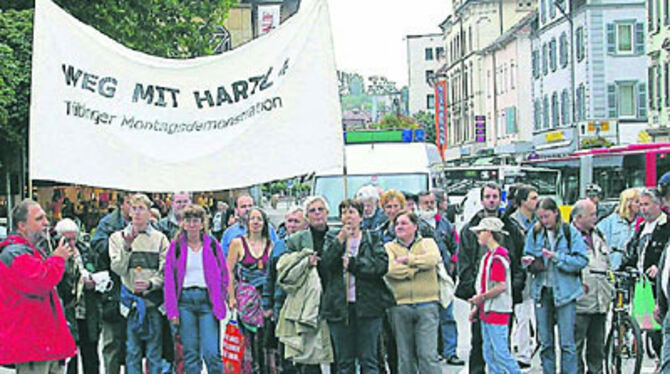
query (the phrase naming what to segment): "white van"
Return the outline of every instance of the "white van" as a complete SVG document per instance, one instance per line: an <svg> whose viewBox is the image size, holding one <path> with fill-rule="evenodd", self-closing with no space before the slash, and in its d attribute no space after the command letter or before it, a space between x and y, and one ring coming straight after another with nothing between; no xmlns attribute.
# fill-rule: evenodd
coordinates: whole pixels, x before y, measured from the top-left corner
<svg viewBox="0 0 670 374"><path fill-rule="evenodd" d="M347 197L352 198L360 187L367 185L373 185L383 191L394 189L415 194L432 188L438 179L442 162L437 146L430 143L417 142L413 143L383 143L349 144L345 146L347 177ZM314 182L312 191L313 195L323 196L328 202L330 206L329 220L336 220L338 215L337 207L344 198L343 172L340 168L315 174Z"/></svg>

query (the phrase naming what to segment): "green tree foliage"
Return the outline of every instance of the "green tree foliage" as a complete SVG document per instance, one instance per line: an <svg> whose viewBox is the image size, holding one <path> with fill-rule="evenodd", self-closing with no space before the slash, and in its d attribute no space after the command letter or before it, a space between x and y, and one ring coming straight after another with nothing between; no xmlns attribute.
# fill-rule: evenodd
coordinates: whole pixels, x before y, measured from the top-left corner
<svg viewBox="0 0 670 374"><path fill-rule="evenodd" d="M434 114L423 111L420 111L413 115L415 121L423 127L425 131L426 137L426 143L435 143L436 137L435 125L435 121Z"/></svg>
<svg viewBox="0 0 670 374"><path fill-rule="evenodd" d="M73 0L56 0L58 4L79 19L130 48L157 56L175 58L186 58L212 54L214 45L209 44L211 34L217 25L222 24L230 8L237 1L233 0L188 1L178 0L154 0L132 1L104 0L89 1Z"/></svg>
<svg viewBox="0 0 670 374"><path fill-rule="evenodd" d="M401 116L400 117L390 114L385 115L380 122L372 124L371 127L375 129L415 129L419 127L419 126L412 118Z"/></svg>
<svg viewBox="0 0 670 374"><path fill-rule="evenodd" d="M28 122L31 62L32 48L32 28L33 10L14 10L0 11L0 149L2 149L2 158L6 159L8 150L22 143L27 138L27 126Z"/></svg>

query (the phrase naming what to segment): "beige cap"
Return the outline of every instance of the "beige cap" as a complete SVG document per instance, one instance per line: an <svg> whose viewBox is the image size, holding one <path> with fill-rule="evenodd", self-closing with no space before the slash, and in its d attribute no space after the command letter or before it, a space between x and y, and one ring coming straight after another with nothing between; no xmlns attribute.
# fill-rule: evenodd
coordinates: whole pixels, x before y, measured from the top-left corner
<svg viewBox="0 0 670 374"><path fill-rule="evenodd" d="M508 235L507 231L503 230L504 224L499 218L495 217L485 217L480 221L478 225L474 227L470 227L470 230L476 233L481 231L485 231L498 232L503 234Z"/></svg>

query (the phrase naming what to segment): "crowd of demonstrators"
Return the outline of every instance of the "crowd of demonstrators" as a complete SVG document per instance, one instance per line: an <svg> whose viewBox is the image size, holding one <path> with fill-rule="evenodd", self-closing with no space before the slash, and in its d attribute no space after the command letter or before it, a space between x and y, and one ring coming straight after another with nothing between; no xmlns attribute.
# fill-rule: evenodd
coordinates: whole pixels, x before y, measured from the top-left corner
<svg viewBox="0 0 670 374"><path fill-rule="evenodd" d="M452 305L441 307L438 264L458 279L455 296L471 305L469 373L517 373L531 365L537 334L543 373L557 372L555 333L561 348L560 371L568 373L603 372L605 330L614 291L610 278L590 271L634 267L653 282L658 306L655 316L664 329L649 333L661 370L670 371L670 318L667 314L670 284L670 266L666 250L670 234L664 191L670 193L670 178L653 188L624 190L614 212L601 218L600 192L592 187L572 208L570 224L563 221L555 199L540 198L534 186L515 184L503 213L501 187L491 183L483 185L480 196L482 207L457 234L449 218L447 194L440 188L411 194L365 186L337 206L341 225L328 225L329 203L321 196L308 197L301 207L290 207L276 231L250 195L240 194L234 202L234 216L220 203L213 217L186 192L171 193L162 219L152 211L153 203L145 194L121 193L115 210L101 219L88 247L75 220L63 219L54 227L55 239L49 241L47 217L36 202L23 201L14 208L14 234L0 244L0 296L10 302L0 304L6 318L0 321L0 364L14 364L19 372L42 373L60 372L76 373L80 361L85 374L100 372L97 348L101 340L105 373L143 373L191 373L223 371L221 352L221 321L235 316L245 338L244 373L319 373L328 364L332 373L439 373L442 359L449 365L464 365L457 355L458 331ZM183 367L173 360L176 341L183 347ZM38 326L49 334L25 334Z"/></svg>

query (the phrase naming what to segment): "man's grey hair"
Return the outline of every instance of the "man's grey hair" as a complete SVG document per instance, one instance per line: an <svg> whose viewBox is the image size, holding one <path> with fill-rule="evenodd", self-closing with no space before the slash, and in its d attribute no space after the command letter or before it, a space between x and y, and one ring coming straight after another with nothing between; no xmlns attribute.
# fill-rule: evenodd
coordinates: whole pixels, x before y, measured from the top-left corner
<svg viewBox="0 0 670 374"><path fill-rule="evenodd" d="M365 185L360 188L356 193L355 198L362 202L370 201L379 202L380 196L378 190L374 186L370 185Z"/></svg>
<svg viewBox="0 0 670 374"><path fill-rule="evenodd" d="M647 197L651 199L655 204L662 205L662 198L659 191L657 189L653 188L643 188L641 192L640 193L640 198L645 197Z"/></svg>
<svg viewBox="0 0 670 374"><path fill-rule="evenodd" d="M321 196L316 195L318 196L311 196L307 197L303 205L303 208L304 212L307 212L310 205L317 201L321 201L324 205L327 211L330 212L329 205L327 201Z"/></svg>
<svg viewBox="0 0 670 374"><path fill-rule="evenodd" d="M12 212L13 225L12 229L17 231L19 222L26 223L28 218L29 208L34 205L39 205L36 201L27 198L18 203L13 209Z"/></svg>
<svg viewBox="0 0 670 374"><path fill-rule="evenodd" d="M304 210L303 207L296 205L292 205L287 211L286 216L294 214L298 212L300 212L304 214Z"/></svg>
<svg viewBox="0 0 670 374"><path fill-rule="evenodd" d="M572 210L572 213L573 217L580 217L584 215L587 207L590 205L595 206L595 204L589 200L584 199L586 200L580 200L576 202Z"/></svg>
<svg viewBox="0 0 670 374"><path fill-rule="evenodd" d="M55 231L59 234L62 235L63 233L70 232L74 232L78 234L79 232L79 228L78 226L72 219L68 218L64 218L57 223L55 227Z"/></svg>

